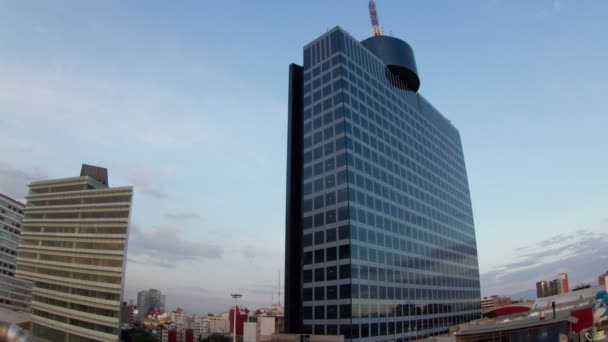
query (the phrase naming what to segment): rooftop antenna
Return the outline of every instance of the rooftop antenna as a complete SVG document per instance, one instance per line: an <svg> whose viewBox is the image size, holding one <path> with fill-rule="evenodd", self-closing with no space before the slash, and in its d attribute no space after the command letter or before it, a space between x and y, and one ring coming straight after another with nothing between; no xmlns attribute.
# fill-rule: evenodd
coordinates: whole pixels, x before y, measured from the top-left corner
<svg viewBox="0 0 608 342"><path fill-rule="evenodd" d="M379 24L376 7L374 0L370 0L369 3L369 7L371 22L372 23L371 34L372 37L381 36L384 34L382 29Z"/></svg>
<svg viewBox="0 0 608 342"><path fill-rule="evenodd" d="M280 300L281 294L281 273L279 269L278 276L278 306L282 305L281 304L281 298Z"/></svg>

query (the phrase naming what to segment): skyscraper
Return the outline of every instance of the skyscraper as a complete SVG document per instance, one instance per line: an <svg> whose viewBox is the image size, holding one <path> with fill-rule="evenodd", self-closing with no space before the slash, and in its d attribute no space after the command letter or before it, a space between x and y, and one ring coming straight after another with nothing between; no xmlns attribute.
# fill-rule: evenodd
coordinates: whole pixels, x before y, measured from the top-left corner
<svg viewBox="0 0 608 342"><path fill-rule="evenodd" d="M107 169L83 164L79 177L32 182L27 200L17 263L17 276L33 282L32 296L31 335L53 341L118 341L127 244L130 213L133 193L132 187L108 187Z"/></svg>
<svg viewBox="0 0 608 342"><path fill-rule="evenodd" d="M398 38L383 36L381 30L373 30L374 36L360 42L337 26L304 47L303 66L290 64L288 139L285 290L286 331L290 333L343 334L347 340L367 341L392 340L400 341L446 332L451 325L462 323L479 317L480 291L476 242L469 187L459 131L417 92L420 84L413 52L408 44Z"/></svg>
<svg viewBox="0 0 608 342"><path fill-rule="evenodd" d="M21 235L24 204L21 203L7 196L0 194L0 307L10 310L14 310L30 312L31 291L32 283L15 277L17 250Z"/></svg>
<svg viewBox="0 0 608 342"><path fill-rule="evenodd" d="M148 290L138 292L137 301L138 315L138 319L141 320L151 313L157 312L158 313L165 313L165 295L160 291L156 289L150 289Z"/></svg>

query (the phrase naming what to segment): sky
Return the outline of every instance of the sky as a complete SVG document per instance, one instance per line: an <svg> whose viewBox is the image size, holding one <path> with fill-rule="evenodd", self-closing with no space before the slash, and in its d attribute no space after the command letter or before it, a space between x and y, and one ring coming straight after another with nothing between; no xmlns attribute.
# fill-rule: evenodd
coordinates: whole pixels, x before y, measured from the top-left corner
<svg viewBox="0 0 608 342"><path fill-rule="evenodd" d="M284 240L288 64L302 62L302 47L337 24L362 41L369 36L370 23L366 0L254 1L187 1L175 2L43 1L0 1L0 192L21 200L25 195L29 181L77 176L82 162L109 168L110 186L134 186L125 293L126 299L135 298L137 291L155 287L166 294L168 311L181 307L193 313L221 312L231 304L230 292L243 292L242 304L253 308L275 303L284 262ZM608 115L606 107L608 46L606 42L608 1L528 1L472 0L464 2L377 0L379 19L386 33L405 40L413 47L421 80L420 92L460 130L467 167L477 236L482 294L529 294L537 280L553 278L558 272L568 272L571 284L597 281L597 275L608 269L608 179Z"/></svg>

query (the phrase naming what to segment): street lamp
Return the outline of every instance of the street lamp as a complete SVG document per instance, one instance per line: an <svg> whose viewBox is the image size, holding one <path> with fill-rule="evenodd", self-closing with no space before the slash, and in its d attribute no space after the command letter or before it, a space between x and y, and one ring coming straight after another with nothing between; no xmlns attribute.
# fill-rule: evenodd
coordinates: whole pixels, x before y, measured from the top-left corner
<svg viewBox="0 0 608 342"><path fill-rule="evenodd" d="M235 293L231 293L231 297L235 300L234 312L233 335L233 342L236 342L236 331L237 313L237 302L238 298L242 297L242 294Z"/></svg>

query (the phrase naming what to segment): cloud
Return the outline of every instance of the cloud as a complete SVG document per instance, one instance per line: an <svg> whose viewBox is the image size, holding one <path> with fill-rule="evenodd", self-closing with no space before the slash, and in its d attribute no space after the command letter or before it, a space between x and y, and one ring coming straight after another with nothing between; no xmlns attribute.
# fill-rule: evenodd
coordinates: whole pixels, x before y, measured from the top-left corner
<svg viewBox="0 0 608 342"><path fill-rule="evenodd" d="M175 220L194 220L202 218L198 214L191 212L176 212L174 213L165 213L165 216L170 219Z"/></svg>
<svg viewBox="0 0 608 342"><path fill-rule="evenodd" d="M209 289L203 287L197 286L187 286L181 288L188 291L197 292L208 293L209 291Z"/></svg>
<svg viewBox="0 0 608 342"><path fill-rule="evenodd" d="M28 193L28 189L27 185L33 181L48 179L48 175L47 171L36 167L29 170L24 170L16 168L8 164L9 163L0 162L0 191L8 196L18 200L23 200Z"/></svg>
<svg viewBox="0 0 608 342"><path fill-rule="evenodd" d="M176 173L176 169L174 167L168 166L163 170L165 175L170 176L174 176Z"/></svg>
<svg viewBox="0 0 608 342"><path fill-rule="evenodd" d="M596 231L584 230L584 234L567 235L558 234L548 239L541 241L528 249L518 257L515 261L501 265L488 272L480 274L483 295L501 294L506 295L517 293L527 293L534 288L537 281L553 279L557 273L564 272L568 273L571 286L575 286L578 282L582 282L586 279L596 279L597 275L601 273L605 267L606 246L608 245L608 237L604 233L608 228L608 222L602 222Z"/></svg>
<svg viewBox="0 0 608 342"><path fill-rule="evenodd" d="M254 250L253 246L249 245L248 245L243 248L242 253L244 256L250 259L251 259L255 258L257 254Z"/></svg>
<svg viewBox="0 0 608 342"><path fill-rule="evenodd" d="M562 4L560 0L554 0L552 4L552 6L553 10L557 12L561 10L562 6Z"/></svg>
<svg viewBox="0 0 608 342"><path fill-rule="evenodd" d="M278 287L277 289L278 284L273 285L267 284L250 284L246 286L238 288L239 291L244 294L259 296L265 297L269 296L273 294L278 294Z"/></svg>
<svg viewBox="0 0 608 342"><path fill-rule="evenodd" d="M133 169L127 172L126 177L129 183L133 185L135 192L141 192L148 195L161 199L167 198L168 195L161 185L156 183L153 179L151 171L144 169Z"/></svg>
<svg viewBox="0 0 608 342"><path fill-rule="evenodd" d="M177 229L167 226L153 226L143 230L137 225L132 225L131 230L128 249L131 256L145 257L145 261L136 257L136 263L139 263L168 268L173 267L179 262L193 260L218 259L222 257L223 251L220 246L201 242L182 239Z"/></svg>
<svg viewBox="0 0 608 342"><path fill-rule="evenodd" d="M558 234L549 239L544 240L538 243L539 246L544 247L552 245L560 244L567 240L574 238L574 235L572 235ZM586 232L582 231L578 234L583 234Z"/></svg>
<svg viewBox="0 0 608 342"><path fill-rule="evenodd" d="M49 31L47 27L42 25L38 25L34 27L34 29L35 31L41 34L47 34Z"/></svg>

